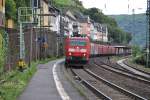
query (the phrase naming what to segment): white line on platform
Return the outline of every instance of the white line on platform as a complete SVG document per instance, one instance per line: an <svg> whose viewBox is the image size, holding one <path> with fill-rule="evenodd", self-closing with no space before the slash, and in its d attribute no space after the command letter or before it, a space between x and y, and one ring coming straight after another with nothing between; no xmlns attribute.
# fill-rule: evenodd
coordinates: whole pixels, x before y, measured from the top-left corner
<svg viewBox="0 0 150 100"><path fill-rule="evenodd" d="M60 62L61 62L63 61L59 61L55 63L53 67L53 75L56 86L57 90L58 91L60 96L61 96L62 100L71 100L71 99L65 91L58 76L57 73L56 67L57 67Z"/></svg>

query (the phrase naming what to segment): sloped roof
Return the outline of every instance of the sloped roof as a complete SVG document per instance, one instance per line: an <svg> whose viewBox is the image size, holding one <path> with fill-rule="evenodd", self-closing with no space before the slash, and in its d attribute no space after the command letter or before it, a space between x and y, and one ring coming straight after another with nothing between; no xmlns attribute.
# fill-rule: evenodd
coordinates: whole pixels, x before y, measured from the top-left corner
<svg viewBox="0 0 150 100"><path fill-rule="evenodd" d="M76 20L75 16L69 11L68 12L67 10L66 15L74 20Z"/></svg>
<svg viewBox="0 0 150 100"><path fill-rule="evenodd" d="M63 9L62 12L63 15L67 16L71 19L75 21L76 20L77 20L73 13L69 10L65 9Z"/></svg>
<svg viewBox="0 0 150 100"><path fill-rule="evenodd" d="M89 20L89 16L87 15L85 15L80 12L77 12L77 10L74 14L74 15L77 19L78 21L82 23L83 22L88 22Z"/></svg>

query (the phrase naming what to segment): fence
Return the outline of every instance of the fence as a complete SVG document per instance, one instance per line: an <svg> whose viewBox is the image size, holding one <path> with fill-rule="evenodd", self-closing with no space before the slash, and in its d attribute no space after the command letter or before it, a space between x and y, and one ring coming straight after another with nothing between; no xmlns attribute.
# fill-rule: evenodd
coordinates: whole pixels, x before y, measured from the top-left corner
<svg viewBox="0 0 150 100"><path fill-rule="evenodd" d="M58 49L57 46L58 40L57 42L57 37L56 33L49 30L45 28L40 29L36 28L30 29L32 28L26 28L25 30L24 28L25 44L25 59L26 63L28 63L30 62L28 61L41 59L53 56L57 56L57 49L60 51L58 52L63 52L62 50ZM6 63L5 70L10 70L15 68L19 59L19 30L11 29L6 29L7 33L8 33L9 39L7 58ZM44 45L45 42L48 45L45 47L43 47ZM31 35L31 30L33 34Z"/></svg>

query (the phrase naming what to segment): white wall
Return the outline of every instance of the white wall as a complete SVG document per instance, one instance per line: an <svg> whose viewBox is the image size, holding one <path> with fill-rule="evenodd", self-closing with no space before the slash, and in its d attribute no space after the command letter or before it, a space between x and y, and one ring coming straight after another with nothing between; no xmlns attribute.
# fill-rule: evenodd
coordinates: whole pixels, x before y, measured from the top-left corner
<svg viewBox="0 0 150 100"><path fill-rule="evenodd" d="M50 19L50 25L52 26L51 29L51 30L56 32L58 34L60 31L60 15L56 16L55 18L55 16L51 16Z"/></svg>

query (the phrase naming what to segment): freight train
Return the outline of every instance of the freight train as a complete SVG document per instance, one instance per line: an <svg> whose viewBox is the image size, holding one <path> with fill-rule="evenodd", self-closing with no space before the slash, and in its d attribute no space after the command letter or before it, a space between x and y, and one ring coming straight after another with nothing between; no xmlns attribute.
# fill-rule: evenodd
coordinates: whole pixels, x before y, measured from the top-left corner
<svg viewBox="0 0 150 100"><path fill-rule="evenodd" d="M89 61L90 57L95 56L108 56L117 55L121 55L125 54L124 55L132 53L131 52L131 51L130 47L124 46L118 46L117 44L117 46L106 44L104 45L95 43L91 43L89 38L87 37L67 37L65 40L65 64L69 65L74 64L78 65L79 64L85 64Z"/></svg>

